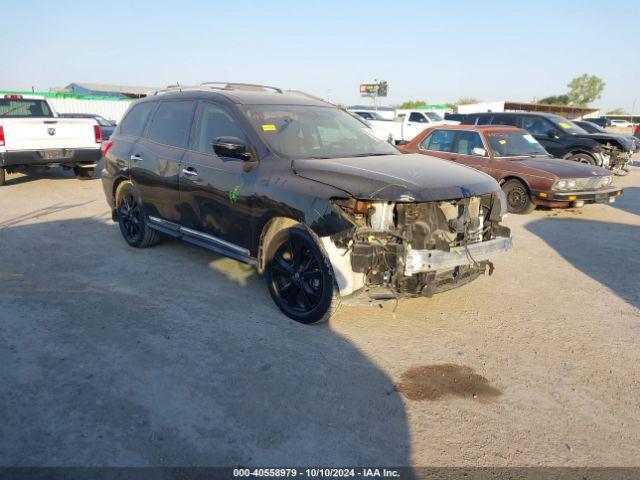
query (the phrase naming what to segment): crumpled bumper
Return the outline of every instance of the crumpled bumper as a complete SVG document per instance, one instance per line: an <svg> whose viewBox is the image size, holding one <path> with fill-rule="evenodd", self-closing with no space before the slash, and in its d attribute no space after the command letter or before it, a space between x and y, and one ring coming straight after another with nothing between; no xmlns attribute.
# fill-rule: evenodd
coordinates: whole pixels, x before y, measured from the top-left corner
<svg viewBox="0 0 640 480"><path fill-rule="evenodd" d="M509 251L512 247L512 236L500 237L490 240L453 248L448 252L441 250L419 250L409 249L405 257L405 275L410 276L417 273L449 269L458 266L471 265L485 261L490 259L496 255Z"/></svg>

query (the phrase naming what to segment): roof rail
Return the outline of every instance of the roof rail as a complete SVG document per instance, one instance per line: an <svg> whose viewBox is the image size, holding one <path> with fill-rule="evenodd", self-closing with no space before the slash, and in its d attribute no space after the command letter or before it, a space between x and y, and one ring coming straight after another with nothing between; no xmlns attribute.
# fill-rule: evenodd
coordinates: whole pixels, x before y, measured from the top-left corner
<svg viewBox="0 0 640 480"><path fill-rule="evenodd" d="M177 84L173 85L168 85L166 88L148 92L148 95L156 95L166 93L188 91L217 90L233 90L260 91L271 90L277 93L284 93L280 88L257 84L241 83L219 82L203 82L198 85L181 85Z"/></svg>
<svg viewBox="0 0 640 480"><path fill-rule="evenodd" d="M204 82L200 83L200 87L201 86L212 88L216 88L228 90L263 90L271 90L277 93L284 93L281 89L276 87L258 84L245 83L229 82L221 82L211 81L209 82Z"/></svg>

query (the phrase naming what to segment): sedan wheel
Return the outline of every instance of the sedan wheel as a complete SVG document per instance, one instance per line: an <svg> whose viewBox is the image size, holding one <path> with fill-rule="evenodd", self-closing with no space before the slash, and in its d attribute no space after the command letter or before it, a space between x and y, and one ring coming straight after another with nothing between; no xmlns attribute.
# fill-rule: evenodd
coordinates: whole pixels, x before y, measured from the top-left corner
<svg viewBox="0 0 640 480"><path fill-rule="evenodd" d="M531 200L529 191L525 185L520 181L515 179L511 179L504 183L502 187L503 190L507 199L508 210L510 213L523 214L527 214L533 211L536 207Z"/></svg>

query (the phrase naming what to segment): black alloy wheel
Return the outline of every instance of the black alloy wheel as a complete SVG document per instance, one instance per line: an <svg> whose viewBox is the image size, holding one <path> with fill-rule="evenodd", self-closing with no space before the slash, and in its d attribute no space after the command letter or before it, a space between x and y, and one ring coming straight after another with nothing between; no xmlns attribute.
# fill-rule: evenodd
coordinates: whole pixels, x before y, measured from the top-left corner
<svg viewBox="0 0 640 480"><path fill-rule="evenodd" d="M529 213L535 209L535 204L531 201L530 194L526 186L520 181L515 179L511 179L504 183L502 187L503 190L507 199L507 205L509 213L524 214Z"/></svg>
<svg viewBox="0 0 640 480"><path fill-rule="evenodd" d="M121 233L126 242L131 246L139 248L144 248L157 244L161 237L160 233L150 228L147 223L146 215L144 214L139 195L134 185L131 182L127 181L118 186L116 197L116 210L117 218Z"/></svg>
<svg viewBox="0 0 640 480"><path fill-rule="evenodd" d="M267 258L265 276L269 290L276 304L287 316L301 323L316 323L327 319L331 313L331 308L334 301L334 279L329 263L311 236L303 229L294 227L280 232L274 237L270 244L270 253Z"/></svg>

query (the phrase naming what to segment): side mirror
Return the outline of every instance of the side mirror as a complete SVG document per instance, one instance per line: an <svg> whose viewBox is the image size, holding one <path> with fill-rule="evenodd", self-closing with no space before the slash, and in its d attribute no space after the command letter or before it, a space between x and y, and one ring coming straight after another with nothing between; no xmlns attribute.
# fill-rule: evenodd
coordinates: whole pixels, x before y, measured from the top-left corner
<svg viewBox="0 0 640 480"><path fill-rule="evenodd" d="M217 156L234 158L246 161L251 160L252 156L247 150L247 146L243 141L236 137L219 137L212 142L213 149Z"/></svg>
<svg viewBox="0 0 640 480"><path fill-rule="evenodd" d="M483 156L481 157L487 156L487 152L484 148L480 147L474 147L472 150L472 154L478 156Z"/></svg>
<svg viewBox="0 0 640 480"><path fill-rule="evenodd" d="M560 138L560 134L557 130L553 129L550 129L547 133L547 135L551 138L556 139Z"/></svg>

